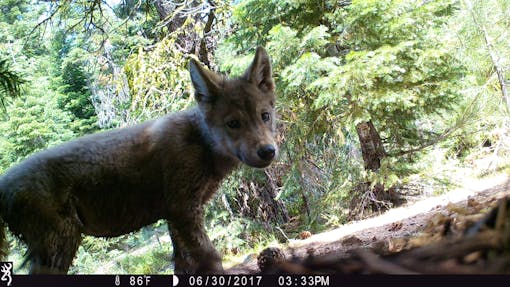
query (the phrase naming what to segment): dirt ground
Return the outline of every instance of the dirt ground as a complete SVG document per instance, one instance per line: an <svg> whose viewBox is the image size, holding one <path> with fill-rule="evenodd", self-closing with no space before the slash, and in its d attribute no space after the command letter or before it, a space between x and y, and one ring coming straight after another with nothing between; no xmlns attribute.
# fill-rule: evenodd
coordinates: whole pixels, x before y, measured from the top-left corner
<svg viewBox="0 0 510 287"><path fill-rule="evenodd" d="M333 230L312 236L304 240L294 240L285 246L278 246L284 253L286 258L304 258L312 254L317 257L322 256L341 258L346 257L349 251L360 248L385 249L393 252L397 252L406 248L413 244L426 244L441 233L446 218L451 224L460 226L469 221L474 222L484 217L487 212L496 205L499 199L510 196L510 177L507 173L479 180L470 180L463 183L463 187L449 192L443 195L408 203L404 206L390 210L379 216L347 224ZM257 262L257 255L253 254L246 257L243 263L236 265L226 271L231 274L243 274L260 272ZM458 230L464 229L465 226L451 229Z"/></svg>

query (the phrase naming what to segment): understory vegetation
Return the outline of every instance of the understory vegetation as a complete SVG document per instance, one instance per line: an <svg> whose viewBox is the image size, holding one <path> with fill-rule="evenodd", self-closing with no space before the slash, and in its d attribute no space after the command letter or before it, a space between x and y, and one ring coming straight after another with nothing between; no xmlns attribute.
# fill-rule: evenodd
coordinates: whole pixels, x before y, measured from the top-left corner
<svg viewBox="0 0 510 287"><path fill-rule="evenodd" d="M0 0L0 170L0 174L33 153L83 135L134 124L192 106L194 102L188 67L189 58L195 57L212 70L238 77L252 59L256 47L263 45L271 56L277 96L279 159L264 171L243 167L227 178L207 207L206 223L210 237L225 259L236 262L270 244L284 243L306 231L317 233L394 207L417 195L433 195L446 191L469 177L479 177L510 170L510 0L351 0L239 0L70 1ZM139 274L172 273L172 249L165 222L160 221L135 233L109 239L85 237L69 273L135 273ZM15 273L26 272L23 243L11 237L11 260L15 262Z"/></svg>

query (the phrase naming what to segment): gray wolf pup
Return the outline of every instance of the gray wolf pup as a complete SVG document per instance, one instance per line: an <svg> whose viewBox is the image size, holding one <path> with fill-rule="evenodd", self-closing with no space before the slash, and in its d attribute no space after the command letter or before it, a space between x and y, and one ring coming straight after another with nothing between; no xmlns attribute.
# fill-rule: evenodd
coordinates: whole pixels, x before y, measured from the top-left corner
<svg viewBox="0 0 510 287"><path fill-rule="evenodd" d="M189 68L197 105L192 108L133 126L85 136L35 154L9 170L0 177L0 241L3 247L1 256L6 254L5 226L27 244L31 273L66 273L81 242L82 234L103 237L113 237L128 233L161 219L166 219L172 240L176 273L219 273L223 271L221 258L205 232L203 206L216 191L222 180L242 162L252 167L263 168L269 165L278 154L275 139L274 85L269 57L263 48L258 48L252 63L241 78L227 79L203 67L194 60L190 61Z"/></svg>

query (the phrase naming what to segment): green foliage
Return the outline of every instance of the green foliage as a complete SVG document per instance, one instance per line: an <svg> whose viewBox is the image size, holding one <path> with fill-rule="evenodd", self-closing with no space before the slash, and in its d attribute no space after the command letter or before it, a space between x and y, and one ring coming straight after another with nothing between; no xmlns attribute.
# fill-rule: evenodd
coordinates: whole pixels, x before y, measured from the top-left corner
<svg viewBox="0 0 510 287"><path fill-rule="evenodd" d="M29 268L28 264L23 264L24 260L25 262L24 256L27 252L26 245L22 241L15 237L11 233L7 233L7 239L9 243L9 252L8 257L6 260L14 263L13 271L18 274L23 274L28 273Z"/></svg>
<svg viewBox="0 0 510 287"><path fill-rule="evenodd" d="M462 76L463 70L459 62L455 57L451 46L445 45L445 39L441 36L438 25L447 20L438 16L450 8L450 4L442 0L440 4L433 1L423 5L405 1L400 2L384 1L356 1L346 9L345 21L349 28L345 31L344 44L355 48L347 53L340 65L328 71L327 75L308 86L319 94L313 103L316 108L332 108L335 114L352 123L370 120L374 120L379 131L386 140L390 155L400 149L416 147L429 140L428 138L442 131L420 128L421 121L432 115L438 115L449 110L459 97L460 91L458 83ZM430 22L432 15L435 20Z"/></svg>
<svg viewBox="0 0 510 287"><path fill-rule="evenodd" d="M293 215L308 214L308 219L318 225L330 219L337 222L342 217L326 215L349 207L334 199L347 199L349 190L361 182L384 183L390 186L402 182L402 177L413 173L408 164L418 159L411 151L420 149L435 141L452 128L449 114L458 104L465 70L455 54L455 50L444 28L449 18L458 8L455 1L428 1L424 3L413 1L353 1L349 6L335 1L273 1L250 0L241 2L233 11L236 33L225 40L217 53L223 69L236 72L244 62L229 59L227 55L246 53L258 45L265 45L272 57L277 89L279 115L284 126L281 131L286 140L283 144L280 160L292 166L283 165L286 171L280 198L285 201ZM405 157L389 158L384 161L380 172L376 174L366 173L363 168L354 127L357 123L370 120L375 123L389 155L409 154ZM317 211L309 206L331 206ZM324 156L329 149L333 151L330 156ZM302 180L311 177L317 180Z"/></svg>
<svg viewBox="0 0 510 287"><path fill-rule="evenodd" d="M191 88L187 66L189 59L185 57L182 53L172 47L175 42L170 38L166 38L157 44L153 50L147 52L140 48L137 53L130 56L125 64L124 69L127 79L127 83L131 96L130 107L126 107L131 117L130 121L137 122L152 118L174 111L180 110L190 105L194 101L189 92Z"/></svg>
<svg viewBox="0 0 510 287"><path fill-rule="evenodd" d="M451 157L455 156L468 162L472 162L490 152L495 158L485 168L485 172L498 169L501 161L495 160L499 157L504 158L508 157L509 151L503 142L508 141L508 127L510 126L509 107L503 94L496 70L498 69L507 80L510 76L510 53L507 40L509 36L510 26L510 13L508 1L496 0L486 1L466 0L461 2L462 9L450 20L451 37L455 42L459 56L467 68L469 76L465 79L463 92L464 100L454 119L463 123L462 132L458 133L443 146L448 150L447 155Z"/></svg>
<svg viewBox="0 0 510 287"><path fill-rule="evenodd" d="M69 272L71 274L92 274L96 273L105 274L168 274L171 270L171 259L173 250L171 242L167 239L168 235L166 225L161 225L159 221L157 224L144 228L137 232L113 238L98 238L89 236L85 236L78 250L77 255Z"/></svg>
<svg viewBox="0 0 510 287"><path fill-rule="evenodd" d="M163 246L159 246L144 253L136 256L132 256L126 257L118 263L120 270L123 270L123 273L130 274L169 274L171 269L172 263L171 264L173 250L170 243L168 243Z"/></svg>
<svg viewBox="0 0 510 287"><path fill-rule="evenodd" d="M233 14L234 27L236 27L236 32L229 38L232 42L236 43L237 47L242 49L253 48L257 45L264 45L268 39L269 31L276 25L291 26L299 31L306 30L309 26L314 27L320 25L324 15L324 12L338 5L335 1L329 1L325 0L315 1L299 0L301 1L287 0L270 0L266 1L254 0L241 1L234 9ZM289 44L288 48L293 48Z"/></svg>
<svg viewBox="0 0 510 287"><path fill-rule="evenodd" d="M31 91L31 96L21 99L16 99L9 107L9 120L0 123L0 128L3 132L0 138L0 149L3 155L0 159L0 170L4 169L35 152L66 141L74 137L74 133L69 129L70 119L70 115L57 108L56 98L54 93L44 87L44 83L39 82L40 86Z"/></svg>
<svg viewBox="0 0 510 287"><path fill-rule="evenodd" d="M382 184L405 190L419 184L434 186L435 190L442 190L457 165L476 161L482 155L509 156L508 143L510 122L495 67L508 79L510 53L508 47L510 10L508 0L437 0L427 1L393 0L340 1L336 0L259 0L227 1L216 1L213 28L202 43L205 25L202 17L210 11L186 12L184 25L170 32L149 2L124 1L111 9L101 1L48 3L19 0L0 0L0 54L12 64L0 60L0 100L7 99L8 116L0 124L0 173L34 152L96 130L101 128L136 123L193 105L187 64L199 45L206 43L213 69L235 76L241 75L251 60L256 46L265 46L271 56L276 83L280 159L265 171L242 169L227 179L219 193L207 207L207 228L215 245L227 256L266 245L282 234L291 238L302 230L320 231L343 223L355 207L350 204L354 189ZM158 241L166 226L160 222L151 229L113 239L84 238L71 273L93 273L102 265L108 266L104 271L119 273L169 273L171 243ZM355 124L370 120L378 130L388 154L377 173L364 170ZM273 187L274 195L300 224L290 227L275 220L264 220L260 212L264 203L256 194L269 186ZM34 28L42 16L55 11L60 20ZM18 241L10 240L18 253L24 250ZM23 90L18 89L21 78L27 79ZM488 167L502 166L491 162Z"/></svg>
<svg viewBox="0 0 510 287"><path fill-rule="evenodd" d="M346 55L345 64L331 71L327 76L316 81L310 86L319 93L313 105L319 109L326 107L333 108L336 114L352 122L374 120L388 142L390 147L402 148L408 146L418 146L426 140L420 133L439 133L438 129L425 131L419 128L420 123L426 116L435 114L439 115L450 107L458 99L459 91L457 84L462 71L453 55L444 49L434 47L428 48L420 47L419 43L406 41L393 46L383 46L375 50L350 52Z"/></svg>
<svg viewBox="0 0 510 287"><path fill-rule="evenodd" d="M85 72L86 61L79 57L86 52L78 48L74 48L67 56L63 62L60 73L61 85L57 88L60 93L58 100L58 107L63 110L70 112L73 116L73 122L72 127L73 131L79 135L87 134L91 133L97 129L97 119L94 107L91 101L92 94L89 89L89 82L92 77Z"/></svg>
<svg viewBox="0 0 510 287"><path fill-rule="evenodd" d="M21 76L17 73L11 70L8 63L6 59L0 60L0 107L5 114L5 105L6 97L11 97L13 98L19 96L20 92L20 86L24 81Z"/></svg>
<svg viewBox="0 0 510 287"><path fill-rule="evenodd" d="M225 257L234 257L245 250L250 250L260 245L263 246L275 241L275 232L272 232L262 225L263 223L247 217L243 217L238 214L231 213L233 210L231 206L225 206L225 203L236 201L233 198L238 185L234 188L224 187L206 208L206 224L207 232L214 245L220 253Z"/></svg>

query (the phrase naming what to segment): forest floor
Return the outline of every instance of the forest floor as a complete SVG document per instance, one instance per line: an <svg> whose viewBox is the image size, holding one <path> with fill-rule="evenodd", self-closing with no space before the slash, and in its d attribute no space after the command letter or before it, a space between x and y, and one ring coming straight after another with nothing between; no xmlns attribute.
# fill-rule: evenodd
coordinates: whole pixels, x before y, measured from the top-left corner
<svg viewBox="0 0 510 287"><path fill-rule="evenodd" d="M330 257L345 258L350 251L362 248L381 249L395 253L416 246L424 245L437 240L444 231L446 221L449 226L453 224L452 230L465 230L467 221L473 223L483 218L492 207L496 206L499 199L510 196L510 175L505 173L481 179L467 179L461 183L461 187L441 195L406 203L404 206L392 209L378 216L350 223L333 230L313 235L305 240L292 240L286 245L278 246L283 252L286 258L303 259L311 254L315 257ZM247 256L243 262L226 269L229 274L257 273L261 271L257 265L257 254L252 254Z"/></svg>
<svg viewBox="0 0 510 287"><path fill-rule="evenodd" d="M360 249L381 250L385 253L396 253L435 242L441 239L444 232L445 223L452 221L450 229L455 233L459 234L466 229L467 220L472 223L484 217L497 203L500 198L510 197L510 174L505 172L480 179L468 176L462 178L462 182L457 182L458 188L448 191L438 196L428 196L424 194L407 198L408 202L397 208L390 209L380 215L346 224L325 232L313 235L305 240L292 239L286 244L275 246L282 250L287 259L293 258L302 260L313 254L314 257L345 258L349 257L352 252ZM133 257L140 256L153 249L160 249L162 245L170 244L168 233L156 233L147 245L133 250L99 266L93 273L98 274L111 274L115 270L118 263L129 256ZM257 262L257 253L241 255L237 261L222 262L229 274L250 274L260 272ZM156 272L161 273L172 273L171 268L165 264L166 268Z"/></svg>

